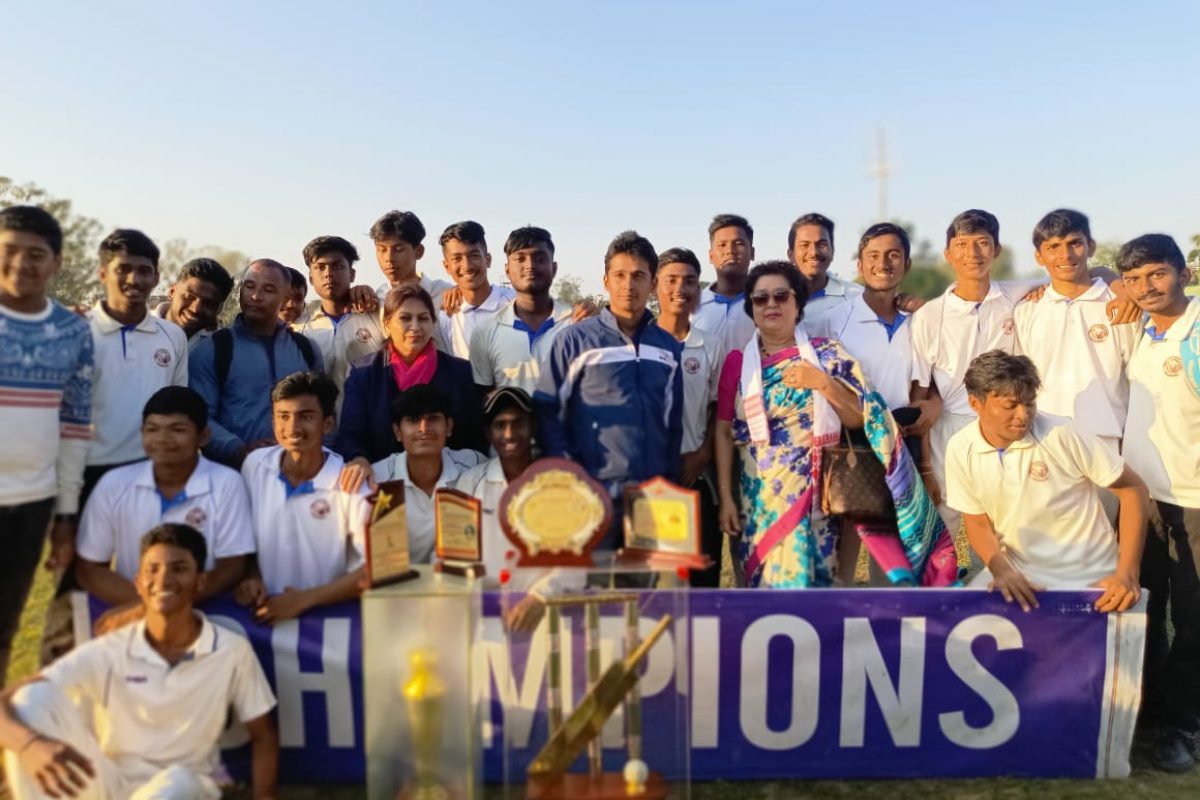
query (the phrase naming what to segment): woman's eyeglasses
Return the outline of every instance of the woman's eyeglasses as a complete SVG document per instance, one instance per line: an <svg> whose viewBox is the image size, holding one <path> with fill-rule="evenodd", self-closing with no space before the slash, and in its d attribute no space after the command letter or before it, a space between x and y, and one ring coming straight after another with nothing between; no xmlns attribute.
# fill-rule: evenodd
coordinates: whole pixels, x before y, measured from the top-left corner
<svg viewBox="0 0 1200 800"><path fill-rule="evenodd" d="M785 289L777 289L769 292L766 291L751 293L750 298L754 306L761 308L766 306L771 299L778 305L784 305L793 294L793 291Z"/></svg>

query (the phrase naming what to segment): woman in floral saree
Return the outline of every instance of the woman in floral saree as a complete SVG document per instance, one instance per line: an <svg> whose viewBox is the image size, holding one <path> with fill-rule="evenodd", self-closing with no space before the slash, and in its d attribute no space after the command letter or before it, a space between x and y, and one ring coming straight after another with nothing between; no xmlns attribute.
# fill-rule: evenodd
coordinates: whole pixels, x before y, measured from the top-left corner
<svg viewBox="0 0 1200 800"><path fill-rule="evenodd" d="M821 450L838 442L841 428L863 429L874 453L883 463L897 512L897 524L884 535L863 536L871 552L894 583L949 585L958 578L953 544L926 493L884 400L869 386L857 362L834 339L809 339L799 325L807 292L802 278L791 263L775 261L758 264L748 275L745 303L758 331L742 351L732 350L723 365L718 392L716 455L721 526L728 534L740 534L739 560L748 586L778 588L823 587L852 582L854 563L839 565L839 549L844 559L852 562L857 546L838 547L844 521L820 514ZM879 533L847 524L847 535ZM733 469L736 448L740 469Z"/></svg>

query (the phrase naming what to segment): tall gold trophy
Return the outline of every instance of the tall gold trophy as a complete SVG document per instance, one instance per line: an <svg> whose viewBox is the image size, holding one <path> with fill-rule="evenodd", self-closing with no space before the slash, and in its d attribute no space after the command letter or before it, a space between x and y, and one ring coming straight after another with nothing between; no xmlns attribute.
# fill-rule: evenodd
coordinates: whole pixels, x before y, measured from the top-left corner
<svg viewBox="0 0 1200 800"><path fill-rule="evenodd" d="M439 756L443 737L442 722L445 687L438 675L436 656L432 651L416 650L410 655L411 675L402 687L413 743L414 774L410 783L402 788L397 796L399 800L449 800L450 794L441 779Z"/></svg>

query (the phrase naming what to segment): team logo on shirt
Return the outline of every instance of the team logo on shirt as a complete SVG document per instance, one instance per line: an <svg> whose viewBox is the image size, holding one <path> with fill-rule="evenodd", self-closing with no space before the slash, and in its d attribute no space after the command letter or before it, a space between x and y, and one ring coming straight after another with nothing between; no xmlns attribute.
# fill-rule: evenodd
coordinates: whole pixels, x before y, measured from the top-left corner
<svg viewBox="0 0 1200 800"><path fill-rule="evenodd" d="M1034 461L1030 466L1029 474L1032 479L1038 481L1043 481L1047 480L1049 473L1048 467L1044 462L1038 461Z"/></svg>
<svg viewBox="0 0 1200 800"><path fill-rule="evenodd" d="M155 363L159 366L165 368L171 363L171 354L166 348L160 348L155 351L153 356Z"/></svg>
<svg viewBox="0 0 1200 800"><path fill-rule="evenodd" d="M323 519L328 516L330 509L329 503L323 499L317 499L311 504L310 509L313 518L318 519Z"/></svg>
<svg viewBox="0 0 1200 800"><path fill-rule="evenodd" d="M689 357L684 360L683 364L685 371L689 374L694 375L698 373L700 369L700 364L699 359L693 356L694 357Z"/></svg>
<svg viewBox="0 0 1200 800"><path fill-rule="evenodd" d="M1004 335L1012 335L1015 328L1014 320L1011 318L1006 318L1001 325Z"/></svg>
<svg viewBox="0 0 1200 800"><path fill-rule="evenodd" d="M359 328L356 332L355 337L356 335L357 340L363 343L367 343L370 339L370 333L368 329L364 328Z"/></svg>
<svg viewBox="0 0 1200 800"><path fill-rule="evenodd" d="M1088 330L1088 335L1091 340L1095 342L1102 342L1108 337L1109 333L1108 326L1104 324L1098 324L1091 326Z"/></svg>
<svg viewBox="0 0 1200 800"><path fill-rule="evenodd" d="M189 525L200 530L206 520L206 512L201 508L197 507L190 509L185 518L185 522Z"/></svg>
<svg viewBox="0 0 1200 800"><path fill-rule="evenodd" d="M1164 373L1169 377L1175 377L1181 374L1183 370L1183 366L1181 358L1177 356L1171 356L1164 361L1163 366Z"/></svg>

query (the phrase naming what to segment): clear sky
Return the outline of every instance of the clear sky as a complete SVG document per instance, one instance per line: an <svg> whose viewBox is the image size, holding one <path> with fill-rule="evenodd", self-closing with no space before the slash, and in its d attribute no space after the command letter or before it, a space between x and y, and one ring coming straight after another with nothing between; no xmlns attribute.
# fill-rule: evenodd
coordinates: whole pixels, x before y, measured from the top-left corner
<svg viewBox="0 0 1200 800"><path fill-rule="evenodd" d="M819 209L837 222L835 271L848 275L857 235L877 216L876 182L870 176L877 126L885 127L892 165L889 216L910 221L936 244L953 214L975 205L995 212L1020 269L1034 269L1028 234L1041 214L1061 204L1085 210L1100 241L1165 230L1184 242L1200 228L1200 2L740 2L361 2L47 3L5 4L0 174L38 183L108 225L139 227L156 239L220 245L300 266L303 243L321 233L347 236L365 255L359 279L381 280L365 233L374 219L391 207L417 211L430 232L423 270L442 275L435 239L446 224L471 217L486 226L499 281L503 239L510 229L529 222L552 230L560 269L598 291L605 245L618 231L635 227L659 249L689 245L706 261L708 220L719 211L745 214L755 227L758 259L784 256L788 223L801 213Z"/></svg>

